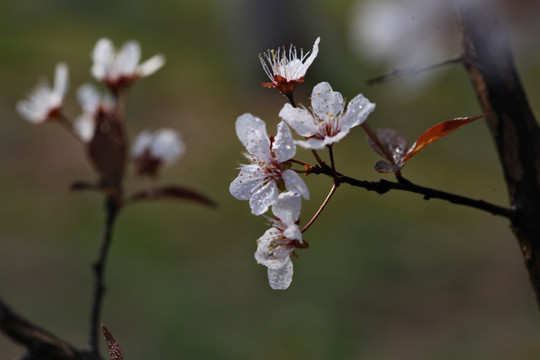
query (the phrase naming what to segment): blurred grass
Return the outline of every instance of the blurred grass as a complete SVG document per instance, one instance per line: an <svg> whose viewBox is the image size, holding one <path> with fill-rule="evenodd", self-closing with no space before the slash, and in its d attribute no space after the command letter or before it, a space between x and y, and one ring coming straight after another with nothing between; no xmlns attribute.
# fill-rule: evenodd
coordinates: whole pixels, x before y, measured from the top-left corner
<svg viewBox="0 0 540 360"><path fill-rule="evenodd" d="M257 52L291 42L308 49L317 35L322 37L320 53L297 96L306 105L311 87L324 79L350 99L361 91L378 106L368 120L373 127L396 127L406 134L410 142L435 122L481 113L465 73L458 65L443 71L427 90L408 96L401 80L369 88L363 80L390 70L361 62L349 49L346 20L352 0L275 2L237 0L233 2L117 1L92 2L7 0L0 3L0 160L3 165L0 216L0 295L17 311L75 345L85 346L91 286L90 264L96 256L102 225L101 200L97 194L70 194L67 190L71 181L95 177L78 143L55 125L31 126L16 115L13 105L31 89L42 75L50 79L56 61L69 62L73 87L66 105L73 118L79 111L72 95L78 84L89 81L90 51L99 37L108 36L118 45L129 38L141 41L144 59L161 52L167 56L167 65L152 77L140 81L131 91L128 113L132 136L141 129L168 126L181 131L189 151L174 168L165 169L162 183L181 183L204 192L221 204L216 211L188 203L154 203L134 205L123 212L117 225L109 262L103 320L119 341L127 359L211 358L228 359L527 359L540 357L540 325L534 300L516 243L506 221L477 211L403 193L377 194L342 186L321 217L305 236L311 248L299 252L292 288L284 292L271 291L267 284L265 268L254 263L255 240L266 230L265 220L251 216L247 204L236 200L227 192L242 150L233 130L236 116L249 111L266 120L273 133L284 98L259 86L265 79L257 58ZM433 145L408 164L404 173L411 181L506 205L506 191L492 142L481 120ZM371 166L378 158L369 151L361 131L356 129L335 149L339 170L358 178L379 179ZM517 59L533 108L539 111L538 54ZM331 185L327 178L306 177L312 200L303 203L303 223L315 212ZM10 359L24 354L24 350L1 336L0 357ZM127 185L133 190L147 183L131 179ZM310 153L299 150L297 157L311 161Z"/></svg>

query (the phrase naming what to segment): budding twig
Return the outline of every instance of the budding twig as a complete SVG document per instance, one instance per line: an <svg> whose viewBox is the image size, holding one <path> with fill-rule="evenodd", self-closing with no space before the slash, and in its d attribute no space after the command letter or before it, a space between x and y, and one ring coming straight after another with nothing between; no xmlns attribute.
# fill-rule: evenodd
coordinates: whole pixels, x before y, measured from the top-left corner
<svg viewBox="0 0 540 360"><path fill-rule="evenodd" d="M100 322L100 316L102 305L102 301L105 290L104 279L105 264L112 237L112 232L114 223L120 209L118 199L112 196L108 196L106 199L105 206L106 216L102 242L98 258L94 264L93 267L95 277L94 282L94 295L91 313L91 317L89 339L89 346L90 352L96 355L99 353L98 346L98 338Z"/></svg>
<svg viewBox="0 0 540 360"><path fill-rule="evenodd" d="M427 200L434 198L448 201L455 204L463 205L481 210L496 215L505 217L511 220L516 216L513 210L490 203L483 200L477 200L443 191L417 185L401 177L399 182L393 182L385 180L374 181L365 181L346 176L340 173L336 173L340 183L346 183L353 186L364 188L369 191L374 191L380 194L383 194L391 190L400 190L424 195L424 199ZM331 177L335 177L330 166L315 166L310 169L310 173L317 174L324 174Z"/></svg>
<svg viewBox="0 0 540 360"><path fill-rule="evenodd" d="M460 54L435 64L430 65L426 66L418 66L404 69L394 70L390 72L377 77L366 80L367 85L372 85L396 79L397 78L407 76L413 76L418 74L424 72L444 66L449 64L458 63L462 61L462 55Z"/></svg>

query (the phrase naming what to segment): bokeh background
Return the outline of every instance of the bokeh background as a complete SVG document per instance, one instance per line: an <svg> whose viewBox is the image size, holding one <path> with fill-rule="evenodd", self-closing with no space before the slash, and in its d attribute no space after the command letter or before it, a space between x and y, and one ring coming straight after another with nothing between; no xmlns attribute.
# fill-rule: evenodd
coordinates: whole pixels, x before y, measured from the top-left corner
<svg viewBox="0 0 540 360"><path fill-rule="evenodd" d="M102 319L120 343L127 359L532 359L540 357L540 319L520 253L507 221L479 211L396 191L383 196L342 185L326 210L305 236L312 246L298 254L293 283L287 291L272 291L267 284L266 269L254 262L255 241L266 229L265 218L251 216L248 204L234 199L228 192L243 150L233 131L236 117L248 111L266 120L269 131L273 133L285 98L273 90L259 86L267 80L257 58L259 52L292 42L307 50L320 35L320 52L295 97L307 106L311 87L324 80L350 99L361 92L378 106L367 122L373 127L394 127L405 133L411 142L431 125L451 118L482 113L463 67L456 65L375 86L367 86L365 80L399 67L430 64L458 53L460 40L449 8L427 6L425 1L294 0L113 1L5 0L0 2L0 200L0 296L18 312L76 346L86 345L92 282L90 266L97 254L103 222L102 199L97 193L69 193L72 181L96 179L80 144L56 124L30 125L15 113L15 103L30 91L40 77L52 78L55 64L62 60L70 64L71 88L65 112L73 118L79 113L73 90L90 79L90 52L98 38L108 36L118 45L131 38L141 41L144 59L161 52L168 58L165 67L151 77L139 81L130 91L128 118L132 138L139 130L171 127L180 131L187 145L187 153L174 167L164 170L161 183L179 183L202 191L220 204L215 211L192 203L145 203L126 208L117 224L107 270L107 290ZM485 124L480 120L438 142L414 158L403 172L413 182L505 205L507 196L498 160ZM517 64L534 111L540 114L540 55L538 37L538 8L533 1L502 1L512 32ZM335 148L338 170L361 179L380 179L371 166L379 159L367 146L362 129L356 129ZM332 187L328 178L308 176L311 200L303 202L301 221L306 223ZM24 354L24 349L0 335L0 359L14 359ZM132 191L152 183L134 178L126 186ZM296 157L312 162L311 153L299 149Z"/></svg>

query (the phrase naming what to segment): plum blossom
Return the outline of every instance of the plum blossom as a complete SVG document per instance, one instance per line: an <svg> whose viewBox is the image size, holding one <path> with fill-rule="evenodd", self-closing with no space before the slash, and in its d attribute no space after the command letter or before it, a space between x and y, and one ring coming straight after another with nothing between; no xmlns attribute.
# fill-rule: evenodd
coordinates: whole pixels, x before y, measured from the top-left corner
<svg viewBox="0 0 540 360"><path fill-rule="evenodd" d="M101 38L96 44L92 52L93 64L91 71L92 75L98 80L108 85L113 89L117 89L131 84L134 80L151 75L164 65L165 59L163 55L156 55L140 64L141 51L140 44L136 41L129 41L125 43L119 51L116 51L112 42L107 38Z"/></svg>
<svg viewBox="0 0 540 360"><path fill-rule="evenodd" d="M250 164L242 165L238 177L230 184L229 191L236 198L240 200L248 200L253 214L260 215L267 211L269 207L277 201L279 190L285 189L302 195L305 199L309 199L309 192L306 185L297 173L288 168L287 161L295 155L296 151L291 132L285 122L280 122L277 127L278 131L275 137L269 138L266 131L266 126L264 121L250 114L244 114L236 120L236 132L238 137L247 150L246 158L250 160Z"/></svg>
<svg viewBox="0 0 540 360"><path fill-rule="evenodd" d="M333 91L329 83L325 82L321 82L314 87L311 98L312 106L311 111L304 108L296 108L286 103L278 115L301 136L307 137L307 141L296 141L297 144L307 149L321 149L337 142L346 136L352 128L363 123L367 117L375 108L375 104L372 103L361 94L352 99L346 108L342 95L338 92Z"/></svg>
<svg viewBox="0 0 540 360"><path fill-rule="evenodd" d="M95 129L96 118L98 111L113 113L114 111L114 100L108 95L102 95L92 84L82 84L77 91L77 98L82 110L82 114L75 119L73 127L75 134L84 142L89 142L93 138Z"/></svg>
<svg viewBox="0 0 540 360"><path fill-rule="evenodd" d="M141 175L157 176L158 169L162 164L169 166L173 164L181 155L185 153L185 146L181 139L179 134L173 129L164 128L154 132L146 131L141 132L137 137L132 148L132 153L136 166L136 172Z"/></svg>
<svg viewBox="0 0 540 360"><path fill-rule="evenodd" d="M67 92L69 85L69 77L68 68L65 63L57 63L55 71L54 87L52 89L48 82L44 80L33 90L28 99L19 101L16 106L17 110L21 116L30 122L36 124L42 123L49 119L57 117L63 102L64 97Z"/></svg>
<svg viewBox="0 0 540 360"><path fill-rule="evenodd" d="M320 36L315 41L312 51L305 54L301 48L300 53L300 57L296 47L291 44L288 53L284 47L273 50L269 50L262 55L258 56L265 72L272 82L261 84L266 87L275 87L287 96L291 96L296 83L302 83L307 70L313 62L319 52L318 45L320 41Z"/></svg>
<svg viewBox="0 0 540 360"><path fill-rule="evenodd" d="M272 227L264 233L262 237L257 240L258 247L255 256L256 261L268 268L268 275L269 283L272 289L284 290L288 288L292 281L293 271L293 265L290 256L296 248L306 248L308 244L303 241L301 232L298 226L298 218L300 214L301 206L301 199L299 195L291 192L286 192L280 194L276 202L272 207L272 211L275 217L272 222Z"/></svg>

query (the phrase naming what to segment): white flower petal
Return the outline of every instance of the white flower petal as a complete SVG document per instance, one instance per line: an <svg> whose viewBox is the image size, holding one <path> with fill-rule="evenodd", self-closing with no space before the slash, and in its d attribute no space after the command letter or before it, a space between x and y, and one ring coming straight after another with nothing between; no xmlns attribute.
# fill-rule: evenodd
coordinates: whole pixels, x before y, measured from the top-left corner
<svg viewBox="0 0 540 360"><path fill-rule="evenodd" d="M289 226L283 231L283 236L287 238L287 239L296 240L302 243L302 233L300 229L297 224L293 224Z"/></svg>
<svg viewBox="0 0 540 360"><path fill-rule="evenodd" d="M281 174L283 181L284 179L286 189L292 192L299 194L308 201L309 199L309 191L305 183L297 173L290 169L285 171Z"/></svg>
<svg viewBox="0 0 540 360"><path fill-rule="evenodd" d="M236 133L243 146L247 148L248 139L247 134L249 129L254 129L262 132L267 135L265 122L259 118L254 116L250 113L246 113L238 117L235 124Z"/></svg>
<svg viewBox="0 0 540 360"><path fill-rule="evenodd" d="M166 165L170 165L180 156L185 152L185 145L181 140L179 134L175 130L171 129L160 129L155 132L153 136L153 140L150 146L150 152L154 157L159 159L163 161Z"/></svg>
<svg viewBox="0 0 540 360"><path fill-rule="evenodd" d="M337 118L344 108L344 101L342 95L338 92L333 91L329 83L325 82L321 82L315 86L312 92L312 98L311 102L314 113L323 121L330 121Z"/></svg>
<svg viewBox="0 0 540 360"><path fill-rule="evenodd" d="M362 124L367 118L370 113L374 111L376 105L372 103L366 98L361 94L359 94L349 102L347 109L344 115L341 120L341 129L348 130L355 126Z"/></svg>
<svg viewBox="0 0 540 360"><path fill-rule="evenodd" d="M252 128L247 130L247 135L246 133L247 141L246 148L248 152L256 157L260 160L269 163L272 159L270 148L270 140L267 135L265 131L261 131L261 129L254 129Z"/></svg>
<svg viewBox="0 0 540 360"><path fill-rule="evenodd" d="M253 215L260 215L266 212L270 206L274 204L278 197L278 189L275 181L271 180L263 186L252 194L249 202Z"/></svg>
<svg viewBox="0 0 540 360"><path fill-rule="evenodd" d="M311 138L305 141L295 140L295 144L300 146L305 149L322 149L326 147L326 145L323 139L313 138Z"/></svg>
<svg viewBox="0 0 540 360"><path fill-rule="evenodd" d="M254 190L262 185L265 179L264 175L264 170L260 167L253 164L242 167L238 176L230 185L229 190L232 196L233 196L239 200L248 200L252 197Z"/></svg>
<svg viewBox="0 0 540 360"><path fill-rule="evenodd" d="M280 230L274 227L272 227L265 232L262 237L257 240L257 250L255 253L255 258L258 263L273 269L281 268L286 262L292 252L292 248L286 248L277 244L282 239L282 234Z"/></svg>
<svg viewBox="0 0 540 360"><path fill-rule="evenodd" d="M93 65L91 69L91 72L94 77L95 78L100 81L104 80L107 75L107 70L111 65L114 59L114 47L112 41L106 38L99 39L94 48L92 53Z"/></svg>
<svg viewBox="0 0 540 360"><path fill-rule="evenodd" d="M140 44L136 41L131 40L125 43L117 54L116 57L115 62L117 73L120 75L130 76L134 74L136 70L140 60L141 54Z"/></svg>
<svg viewBox="0 0 540 360"><path fill-rule="evenodd" d="M76 118L73 125L73 130L78 137L84 142L86 143L92 140L95 130L95 121L92 114L88 113L85 113Z"/></svg>
<svg viewBox="0 0 540 360"><path fill-rule="evenodd" d="M295 108L291 105L286 103L279 113L279 117L285 121L301 136L307 137L312 136L317 133L318 129L316 125L315 120L309 111L305 109L299 108Z"/></svg>
<svg viewBox="0 0 540 360"><path fill-rule="evenodd" d="M151 145L153 140L153 134L149 131L142 131L136 138L133 144L132 149L132 155L135 157L141 156Z"/></svg>
<svg viewBox="0 0 540 360"><path fill-rule="evenodd" d="M83 84L78 88L77 93L77 98L84 112L90 112L92 113L96 111L99 105L101 100L101 96L94 86L90 84Z"/></svg>
<svg viewBox="0 0 540 360"><path fill-rule="evenodd" d="M269 283L272 289L277 290L284 290L288 288L292 282L293 272L293 266L292 262L288 256L288 260L284 266L278 269L272 269L268 268L268 277Z"/></svg>
<svg viewBox="0 0 540 360"><path fill-rule="evenodd" d="M143 77L149 76L150 75L154 73L162 67L165 63L165 57L162 55L158 54L147 60L143 63L138 66L137 68L137 72L138 76Z"/></svg>
<svg viewBox="0 0 540 360"><path fill-rule="evenodd" d="M69 87L69 79L68 66L63 62L57 64L55 71L54 89L54 93L59 100L61 102L67 91Z"/></svg>
<svg viewBox="0 0 540 360"><path fill-rule="evenodd" d="M296 151L296 147L295 147L291 132L289 128L284 121L283 121L278 124L278 129L277 134L272 145L272 151L274 152L276 159L279 163L286 162L284 161L291 159L295 155Z"/></svg>
<svg viewBox="0 0 540 360"><path fill-rule="evenodd" d="M326 146L328 146L338 142L339 141L347 135L348 135L349 131L347 130L343 130L333 136L326 136L323 141L323 145ZM310 140L312 139L308 139L308 143Z"/></svg>
<svg viewBox="0 0 540 360"><path fill-rule="evenodd" d="M320 37L318 37L315 41L311 52L309 56L305 61L301 67L296 75L300 78L305 76L307 70L311 65L317 56L319 51L319 47L318 46L320 41Z"/></svg>
<svg viewBox="0 0 540 360"><path fill-rule="evenodd" d="M16 105L17 112L25 119L30 122L36 124L40 123L44 121L44 116L40 110L35 107L33 102L26 100L19 100Z"/></svg>
<svg viewBox="0 0 540 360"><path fill-rule="evenodd" d="M299 194L295 193L289 191L289 192L282 193L278 196L278 200L276 202L272 207L272 211L275 216L281 220L281 222L288 226L294 224L298 219L300 214L301 208L301 199Z"/></svg>

